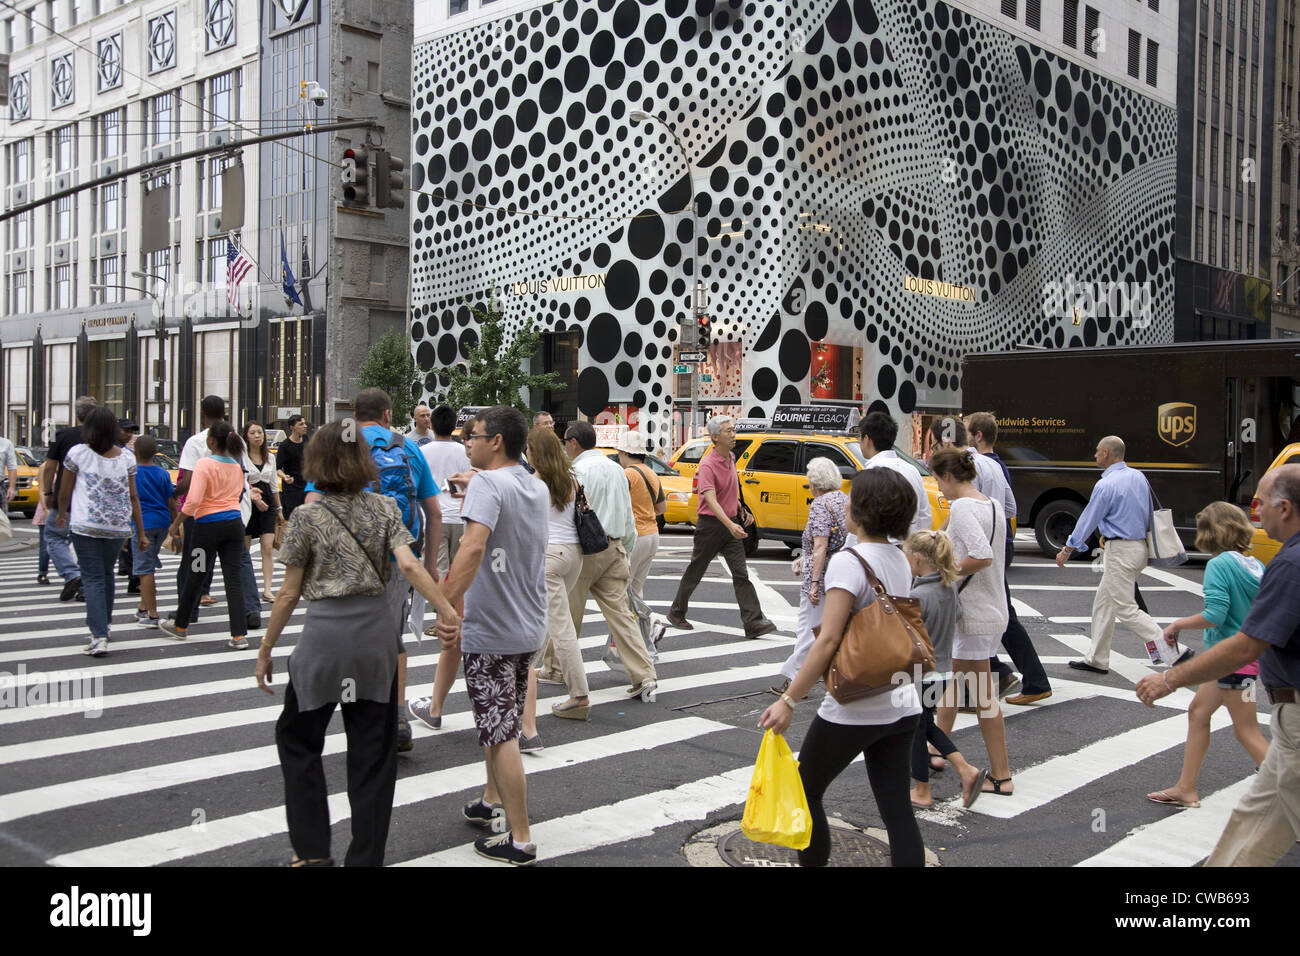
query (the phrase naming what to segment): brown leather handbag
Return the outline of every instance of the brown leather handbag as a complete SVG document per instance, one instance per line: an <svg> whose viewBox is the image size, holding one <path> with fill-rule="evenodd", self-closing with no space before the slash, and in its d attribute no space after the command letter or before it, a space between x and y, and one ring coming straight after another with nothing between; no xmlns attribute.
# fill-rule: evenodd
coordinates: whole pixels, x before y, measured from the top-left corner
<svg viewBox="0 0 1300 956"><path fill-rule="evenodd" d="M876 594L875 600L851 616L839 645L825 675L826 689L838 703L844 703L885 692L903 684L919 681L923 673L934 668L935 660L932 642L923 622L919 599L888 595L868 563L852 548L845 551L853 555L863 567L870 587Z"/></svg>

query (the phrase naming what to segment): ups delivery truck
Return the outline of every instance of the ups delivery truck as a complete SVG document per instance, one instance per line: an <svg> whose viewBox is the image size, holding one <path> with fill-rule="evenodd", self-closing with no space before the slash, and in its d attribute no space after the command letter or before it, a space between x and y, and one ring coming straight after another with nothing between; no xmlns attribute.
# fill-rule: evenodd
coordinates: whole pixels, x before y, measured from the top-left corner
<svg viewBox="0 0 1300 956"><path fill-rule="evenodd" d="M1163 507L1170 508L1189 551L1195 536L1195 514L1212 500L1228 500L1249 509L1258 480L1291 437L1300 406L1300 341L1280 339L1114 348L1086 348L970 354L963 360L962 401L965 411L992 411L999 427L996 449L1011 471L1020 527L1032 527L1043 554L1055 556L1071 532L1100 474L1092 457L1099 439L1112 433L1125 440L1127 464L1143 471Z"/></svg>

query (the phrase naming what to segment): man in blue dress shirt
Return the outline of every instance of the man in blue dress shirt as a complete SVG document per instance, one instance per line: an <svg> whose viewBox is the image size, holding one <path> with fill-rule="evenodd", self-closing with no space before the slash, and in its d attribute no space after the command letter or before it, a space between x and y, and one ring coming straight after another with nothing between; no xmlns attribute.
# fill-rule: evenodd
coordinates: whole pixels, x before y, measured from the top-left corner
<svg viewBox="0 0 1300 956"><path fill-rule="evenodd" d="M1146 533L1152 508L1150 487L1144 475L1124 463L1125 445L1118 436L1107 436L1099 441L1093 458L1103 473L1072 533L1056 558L1057 567L1063 567L1073 552L1085 550L1087 539L1096 529L1104 540L1105 559L1103 572L1092 609L1092 644L1088 656L1083 661L1069 661L1070 668L1102 674L1108 673L1109 657L1115 622L1117 618L1136 632L1142 641L1162 639L1162 628L1134 601L1134 584L1147 563Z"/></svg>

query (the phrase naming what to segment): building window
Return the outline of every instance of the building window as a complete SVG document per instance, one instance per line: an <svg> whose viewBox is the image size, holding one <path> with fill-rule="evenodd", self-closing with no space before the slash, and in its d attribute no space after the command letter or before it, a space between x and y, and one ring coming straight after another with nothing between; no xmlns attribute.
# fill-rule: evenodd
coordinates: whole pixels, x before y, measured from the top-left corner
<svg viewBox="0 0 1300 956"><path fill-rule="evenodd" d="M52 273L51 298L50 307L56 310L72 308L71 265L54 266Z"/></svg>
<svg viewBox="0 0 1300 956"><path fill-rule="evenodd" d="M237 103L238 97L237 70L211 77L200 84L202 108L201 112L202 128L207 130L218 129L228 125L238 119Z"/></svg>
<svg viewBox="0 0 1300 956"><path fill-rule="evenodd" d="M1199 259L1203 252L1204 232L1204 213L1203 209L1197 208L1195 214L1195 243L1193 251L1193 259Z"/></svg>
<svg viewBox="0 0 1300 956"><path fill-rule="evenodd" d="M1085 54L1097 59L1099 52L1104 52L1105 46L1104 32L1099 29L1099 11L1089 6L1085 6Z"/></svg>
<svg viewBox="0 0 1300 956"><path fill-rule="evenodd" d="M1128 74L1135 79L1139 78L1140 72L1141 38L1139 32L1129 29L1128 34Z"/></svg>
<svg viewBox="0 0 1300 956"><path fill-rule="evenodd" d="M225 237L207 240L207 255L208 283L214 286L225 287L227 276L227 241Z"/></svg>
<svg viewBox="0 0 1300 956"><path fill-rule="evenodd" d="M1246 265L1245 272L1251 274L1255 274L1254 255L1254 243L1255 231L1253 227L1246 230Z"/></svg>
<svg viewBox="0 0 1300 956"><path fill-rule="evenodd" d="M1147 0L1148 6L1152 11L1158 12L1159 8L1159 0Z"/></svg>
<svg viewBox="0 0 1300 956"><path fill-rule="evenodd" d="M7 146L9 182L14 183L27 182L32 176L31 156L33 140L29 138L16 141Z"/></svg>
<svg viewBox="0 0 1300 956"><path fill-rule="evenodd" d="M54 131L51 152L56 172L67 172L72 170L75 163L75 124L70 124Z"/></svg>
<svg viewBox="0 0 1300 956"><path fill-rule="evenodd" d="M1204 121L1198 122L1198 134L1196 143L1197 149L1196 173L1198 177L1204 178L1204 159L1206 134Z"/></svg>
<svg viewBox="0 0 1300 956"><path fill-rule="evenodd" d="M13 249L23 249L31 246L31 228L32 210L15 215L12 220L13 224L12 234L13 238Z"/></svg>
<svg viewBox="0 0 1300 956"><path fill-rule="evenodd" d="M58 5L57 0L46 0L46 21L49 33L52 37L58 29Z"/></svg>
<svg viewBox="0 0 1300 956"><path fill-rule="evenodd" d="M30 71L26 71L13 75L10 80L10 121L15 122L30 119Z"/></svg>
<svg viewBox="0 0 1300 956"><path fill-rule="evenodd" d="M1212 212L1209 218L1208 247L1208 262L1211 266L1216 264L1217 242L1217 216Z"/></svg>
<svg viewBox="0 0 1300 956"><path fill-rule="evenodd" d="M148 31L148 69L151 74L176 66L176 11L171 11L150 19Z"/></svg>
<svg viewBox="0 0 1300 956"><path fill-rule="evenodd" d="M102 114L98 119L98 159L103 160L119 157L125 150L125 137L124 133L125 109L119 109Z"/></svg>
<svg viewBox="0 0 1300 956"><path fill-rule="evenodd" d="M1041 29L1041 0L1026 0L1026 7L1025 22L1028 27L1035 30Z"/></svg>
<svg viewBox="0 0 1300 956"><path fill-rule="evenodd" d="M467 12L469 8L469 0L449 0L448 7L448 16L455 16Z"/></svg>
<svg viewBox="0 0 1300 956"><path fill-rule="evenodd" d="M1232 67L1232 62L1231 51L1229 51L1229 55L1223 77L1224 91L1224 99L1225 109L1231 109L1233 101L1233 89L1234 71Z"/></svg>
<svg viewBox="0 0 1300 956"><path fill-rule="evenodd" d="M223 171L235 162L231 157L222 157L208 160L208 187L206 191L207 209L215 211L221 211L223 198ZM204 159L200 160L200 176L202 177Z"/></svg>
<svg viewBox="0 0 1300 956"><path fill-rule="evenodd" d="M1246 168L1245 161L1247 157L1244 139L1239 137L1237 141L1238 152L1237 153L1237 161L1238 163L1236 172L1237 188L1239 192L1246 182L1245 172Z"/></svg>
<svg viewBox="0 0 1300 956"><path fill-rule="evenodd" d="M169 92L150 98L148 102L150 134L150 142L154 145L164 144L179 137L179 110L177 106L178 92Z"/></svg>
<svg viewBox="0 0 1300 956"><path fill-rule="evenodd" d="M100 206L101 218L100 227L104 232L115 231L121 228L120 206L121 200L121 183L112 183L100 187Z"/></svg>
<svg viewBox="0 0 1300 956"><path fill-rule="evenodd" d="M54 206L54 227L52 231L55 241L68 241L72 235L72 227L74 215L74 197L69 195L58 198Z"/></svg>
<svg viewBox="0 0 1300 956"><path fill-rule="evenodd" d="M1206 92L1207 80L1208 40L1206 34L1200 35L1200 42L1198 62L1198 88L1201 93Z"/></svg>
<svg viewBox="0 0 1300 956"><path fill-rule="evenodd" d="M1013 19L1018 18L1018 0L1001 0L1000 6L1002 14Z"/></svg>
<svg viewBox="0 0 1300 956"><path fill-rule="evenodd" d="M1235 251L1234 260L1237 271L1241 271L1242 259L1241 261L1242 251L1243 223L1239 218L1235 223Z"/></svg>
<svg viewBox="0 0 1300 956"><path fill-rule="evenodd" d="M5 20L5 52L12 53L15 47L15 39L14 18L11 17Z"/></svg>
<svg viewBox="0 0 1300 956"><path fill-rule="evenodd" d="M1158 43L1148 38L1147 45L1146 82L1147 84L1154 87L1158 85L1158 54L1159 50Z"/></svg>
<svg viewBox="0 0 1300 956"><path fill-rule="evenodd" d="M1064 45L1073 48L1077 48L1078 0L1064 0L1062 41Z"/></svg>
<svg viewBox="0 0 1300 956"><path fill-rule="evenodd" d="M68 53L52 58L50 67L51 101L52 107L57 108L72 104L75 93L75 87L73 69L73 53Z"/></svg>
<svg viewBox="0 0 1300 956"><path fill-rule="evenodd" d="M122 84L122 37L120 33L98 41L98 65L97 70L98 90L102 92L117 88Z"/></svg>
<svg viewBox="0 0 1300 956"><path fill-rule="evenodd" d="M235 9L234 0L207 0L205 19L206 50L209 52L223 48L233 43L235 36Z"/></svg>
<svg viewBox="0 0 1300 956"><path fill-rule="evenodd" d="M10 310L11 314L18 315L25 314L30 311L29 282L29 275L27 271L21 271L11 275Z"/></svg>
<svg viewBox="0 0 1300 956"><path fill-rule="evenodd" d="M90 392L99 399L100 404L110 409L115 416L123 416L125 406L125 338L115 338L89 342L87 351L88 383Z"/></svg>
<svg viewBox="0 0 1300 956"><path fill-rule="evenodd" d="M108 256L98 260L97 267L97 283L105 287L98 291L99 301L103 303L114 303L120 301L124 298L118 256Z"/></svg>

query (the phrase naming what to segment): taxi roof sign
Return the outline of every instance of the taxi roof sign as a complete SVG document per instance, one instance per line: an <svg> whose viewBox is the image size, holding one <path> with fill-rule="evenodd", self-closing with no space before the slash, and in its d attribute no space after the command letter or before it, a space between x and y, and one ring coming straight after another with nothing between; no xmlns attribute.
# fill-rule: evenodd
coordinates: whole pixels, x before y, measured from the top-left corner
<svg viewBox="0 0 1300 956"><path fill-rule="evenodd" d="M472 419L476 417L479 413L487 408L487 406L468 406L460 408L457 413L455 423L456 427L460 428Z"/></svg>
<svg viewBox="0 0 1300 956"><path fill-rule="evenodd" d="M734 431L738 433L742 432L765 431L771 428L771 420L764 418L739 418L734 423Z"/></svg>
<svg viewBox="0 0 1300 956"><path fill-rule="evenodd" d="M771 428L779 430L800 430L830 432L847 432L855 428L861 420L861 411L856 407L825 405L783 405L776 408L771 420Z"/></svg>

